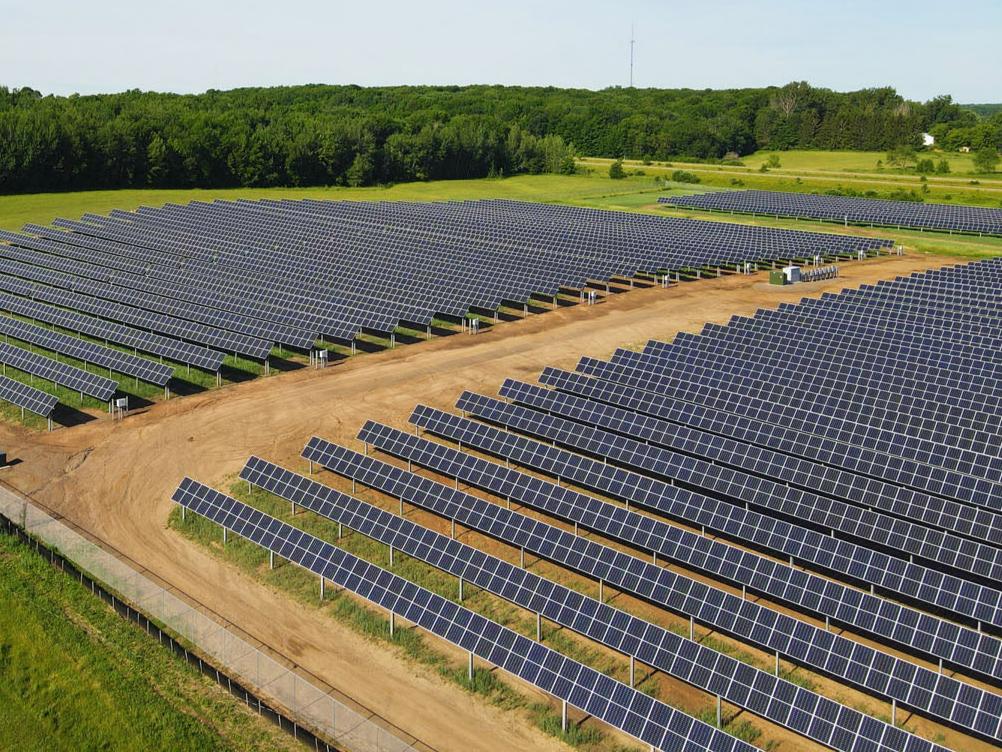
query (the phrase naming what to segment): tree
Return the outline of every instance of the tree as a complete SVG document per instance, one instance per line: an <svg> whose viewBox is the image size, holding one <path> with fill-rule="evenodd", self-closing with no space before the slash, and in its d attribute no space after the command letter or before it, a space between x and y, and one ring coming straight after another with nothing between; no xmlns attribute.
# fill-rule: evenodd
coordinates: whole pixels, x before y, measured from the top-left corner
<svg viewBox="0 0 1002 752"><path fill-rule="evenodd" d="M936 165L936 173L942 175L949 174L951 170L949 162L945 159L940 159Z"/></svg>
<svg viewBox="0 0 1002 752"><path fill-rule="evenodd" d="M1000 157L997 149L992 147L985 147L976 152L973 159L974 166L977 172L982 173L989 173L994 172L999 162Z"/></svg>
<svg viewBox="0 0 1002 752"><path fill-rule="evenodd" d="M610 165L609 172L609 178L616 180L626 178L626 173L623 167L623 160L621 158L616 160Z"/></svg>
<svg viewBox="0 0 1002 752"><path fill-rule="evenodd" d="M160 134L155 134L148 145L147 152L147 161L148 165L147 180L151 186L163 186L167 184L169 169L169 163L166 144Z"/></svg>
<svg viewBox="0 0 1002 752"><path fill-rule="evenodd" d="M768 158L767 163L769 168L780 168L781 164L780 159L778 154L770 154Z"/></svg>
<svg viewBox="0 0 1002 752"><path fill-rule="evenodd" d="M930 158L919 159L916 165L916 171L923 176L935 172L935 164Z"/></svg>

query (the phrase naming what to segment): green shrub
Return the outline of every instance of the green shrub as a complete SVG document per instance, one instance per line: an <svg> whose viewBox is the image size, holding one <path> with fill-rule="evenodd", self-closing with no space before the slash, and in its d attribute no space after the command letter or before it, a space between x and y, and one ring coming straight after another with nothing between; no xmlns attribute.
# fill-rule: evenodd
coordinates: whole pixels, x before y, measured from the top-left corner
<svg viewBox="0 0 1002 752"><path fill-rule="evenodd" d="M690 172L682 170L675 170L671 176L671 181L682 183L697 184L701 182L700 178L696 175Z"/></svg>

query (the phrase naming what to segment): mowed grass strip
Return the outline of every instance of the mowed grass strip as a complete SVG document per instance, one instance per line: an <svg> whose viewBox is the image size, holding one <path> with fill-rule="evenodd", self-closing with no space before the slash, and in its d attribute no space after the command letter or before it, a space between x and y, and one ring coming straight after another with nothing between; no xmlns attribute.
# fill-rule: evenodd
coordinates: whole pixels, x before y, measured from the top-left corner
<svg viewBox="0 0 1002 752"><path fill-rule="evenodd" d="M22 752L64 750L300 750L301 745L256 714L122 617L75 580L53 568L46 560L10 535L0 535L0 749Z"/></svg>

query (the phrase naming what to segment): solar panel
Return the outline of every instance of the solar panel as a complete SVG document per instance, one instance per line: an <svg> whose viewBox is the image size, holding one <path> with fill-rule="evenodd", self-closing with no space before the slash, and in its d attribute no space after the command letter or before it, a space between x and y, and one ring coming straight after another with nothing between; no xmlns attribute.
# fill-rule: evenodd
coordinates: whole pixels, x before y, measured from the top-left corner
<svg viewBox="0 0 1002 752"><path fill-rule="evenodd" d="M6 343L0 343L0 363L66 387L106 402L114 395L118 387L117 382L13 346Z"/></svg>
<svg viewBox="0 0 1002 752"><path fill-rule="evenodd" d="M90 306L125 305L151 315L151 332L181 337L227 351L261 358L262 341L306 349L319 334L337 340L353 340L362 330L390 336L398 326L425 328L438 316L459 318L474 310L495 311L502 305L522 307L535 298L552 299L561 292L643 276L662 279L671 271L729 268L743 269L746 262L813 256L820 251L850 255L877 252L891 244L886 240L780 230L505 201L433 203L280 201L262 200L171 205L103 216L88 214L80 221L56 220L53 227L26 226L23 233L0 232L0 272L103 301Z"/></svg>
<svg viewBox="0 0 1002 752"><path fill-rule="evenodd" d="M560 390L682 424L694 426L800 457L811 459L938 496L985 504L1002 492L1002 487L901 457L907 446L899 443L896 447L873 447L871 440L864 445L844 440L838 435L818 435L789 426L784 421L771 422L764 416L737 415L718 408L684 400L553 368L545 368L539 382Z"/></svg>
<svg viewBox="0 0 1002 752"><path fill-rule="evenodd" d="M735 440L718 434L569 394L507 378L499 391L500 396L517 403L652 444L707 458L724 466L744 469L797 487L822 493L833 498L880 510L904 520L911 520L981 541L1002 544L1002 516L964 504L946 500L819 462L796 457L748 442Z"/></svg>
<svg viewBox="0 0 1002 752"><path fill-rule="evenodd" d="M680 574L433 481L314 437L308 443L301 456L348 478L541 557L716 629L882 698L895 701L922 714L954 724L998 742L1001 738L1002 697L862 644ZM954 649L963 652L970 648L954 641Z"/></svg>
<svg viewBox="0 0 1002 752"><path fill-rule="evenodd" d="M637 658L654 668L714 694L720 693L723 699L829 747L849 752L871 743L874 750L931 750L937 747L887 724L683 637L478 550L261 459L250 457L239 477L271 493L423 561L617 651Z"/></svg>
<svg viewBox="0 0 1002 752"><path fill-rule="evenodd" d="M194 366L212 372L218 371L224 359L224 354L206 347L193 345L171 337L167 337L49 305L33 300L0 292L0 309L41 322L124 346L132 347L139 351L167 358L179 363ZM20 294L32 295L30 287Z"/></svg>
<svg viewBox="0 0 1002 752"><path fill-rule="evenodd" d="M5 376L0 376L0 398L17 406L37 414L43 417L48 418L58 402L57 397Z"/></svg>
<svg viewBox="0 0 1002 752"><path fill-rule="evenodd" d="M172 496L173 501L274 553L404 618L567 703L656 748L684 752L753 752L755 748L671 707L417 585L354 556L349 553L192 480L186 477Z"/></svg>
<svg viewBox="0 0 1002 752"><path fill-rule="evenodd" d="M173 368L93 343L0 315L0 334L14 338L85 362L108 368L158 386L165 386L173 375Z"/></svg>

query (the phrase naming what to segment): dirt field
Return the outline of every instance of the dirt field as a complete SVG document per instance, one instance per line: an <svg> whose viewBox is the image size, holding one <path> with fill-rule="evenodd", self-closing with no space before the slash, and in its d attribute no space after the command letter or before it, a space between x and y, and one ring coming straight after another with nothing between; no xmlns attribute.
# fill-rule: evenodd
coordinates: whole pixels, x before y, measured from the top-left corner
<svg viewBox="0 0 1002 752"><path fill-rule="evenodd" d="M651 338L671 339L678 330L698 331L705 321L725 322L734 314L752 314L756 309L950 263L942 257L911 255L843 265L842 279L793 288L768 287L758 277L728 276L665 289L636 290L594 307L576 306L505 324L479 336L457 335L344 361L321 371L301 370L170 401L115 424L106 418L49 434L31 433L12 425L0 424L0 444L17 463L2 480L34 497L133 558L157 576L209 606L249 633L430 745L443 750L561 749L562 744L458 688L411 670L398 659L345 628L248 579L166 527L170 495L184 474L224 489L223 480L239 471L248 456L255 453L299 471L305 467L297 455L312 433L353 444L354 433L368 417L402 427L416 402L449 409L465 387L492 395L508 375L532 381L546 364L571 368L582 354L605 358L618 346L639 346Z"/></svg>

